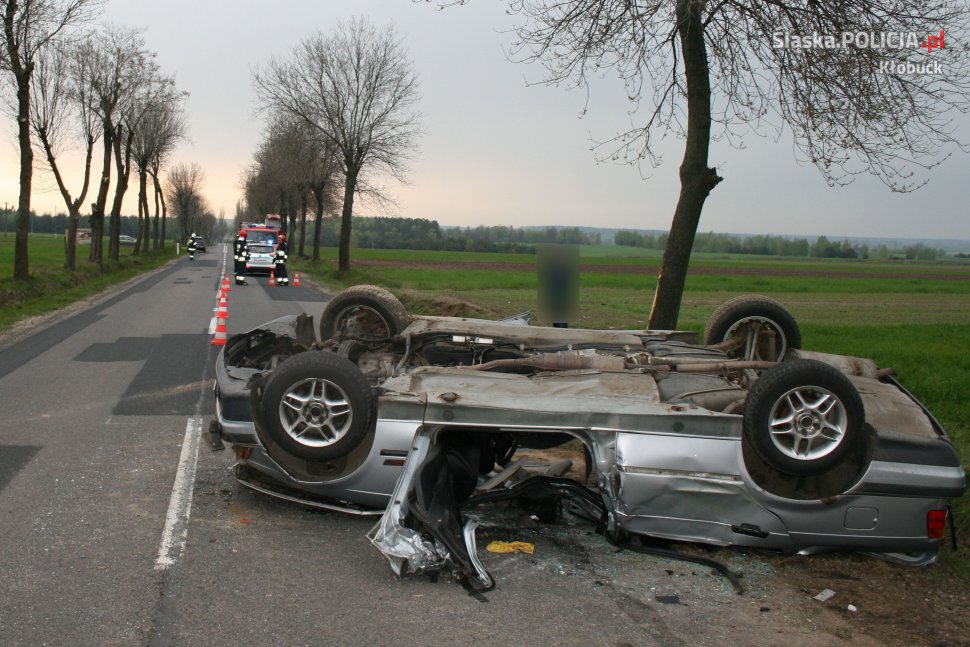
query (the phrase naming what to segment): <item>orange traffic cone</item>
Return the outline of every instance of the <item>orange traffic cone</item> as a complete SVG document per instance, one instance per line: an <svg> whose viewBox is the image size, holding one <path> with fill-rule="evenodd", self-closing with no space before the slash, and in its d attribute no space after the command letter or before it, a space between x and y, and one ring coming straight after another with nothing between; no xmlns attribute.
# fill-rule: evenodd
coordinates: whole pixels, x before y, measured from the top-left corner
<svg viewBox="0 0 970 647"><path fill-rule="evenodd" d="M300 276L299 272L296 272L294 276L293 285L293 286L298 287L300 286Z"/></svg>
<svg viewBox="0 0 970 647"><path fill-rule="evenodd" d="M218 319L215 335L211 342L211 345L225 346L227 339L227 334L226 319Z"/></svg>
<svg viewBox="0 0 970 647"><path fill-rule="evenodd" d="M271 270L269 276L269 286L275 286L276 284L274 272L275 271Z"/></svg>
<svg viewBox="0 0 970 647"><path fill-rule="evenodd" d="M225 296L222 296L219 301L216 317L218 319L228 319L227 305L227 301Z"/></svg>
<svg viewBox="0 0 970 647"><path fill-rule="evenodd" d="M227 276L224 275L223 277L222 288L222 292L226 292L230 291L230 283Z"/></svg>

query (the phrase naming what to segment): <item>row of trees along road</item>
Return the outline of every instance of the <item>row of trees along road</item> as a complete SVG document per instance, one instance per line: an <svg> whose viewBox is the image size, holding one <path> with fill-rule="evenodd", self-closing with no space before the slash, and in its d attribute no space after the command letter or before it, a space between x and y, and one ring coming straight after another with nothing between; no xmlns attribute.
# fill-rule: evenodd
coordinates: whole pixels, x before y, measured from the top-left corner
<svg viewBox="0 0 970 647"><path fill-rule="evenodd" d="M64 267L74 270L76 263L75 235L94 175L95 147L100 140L102 150L100 167L91 214L92 241L89 260L104 265L103 237L107 215L108 259L118 260L121 210L133 167L138 171L138 226L134 254L164 246L166 208L159 171L177 143L185 135L184 93L178 91L172 77L163 74L138 31L120 27L102 26L89 31L83 30L101 8L100 0L3 0L2 70L15 80L18 133L21 163L13 278L30 279L27 242L35 145L53 176L70 218ZM78 175L63 168L63 152L76 148L83 150L82 178L77 186L69 186L67 178ZM152 229L147 188L149 176L154 186L155 217ZM113 175L114 191L109 197Z"/></svg>
<svg viewBox="0 0 970 647"><path fill-rule="evenodd" d="M304 122L284 113L273 113L265 134L243 179L245 203L237 206L237 219L241 221L262 221L265 214L278 213L283 217L283 232L291 236L291 245L297 241L297 217L299 221L298 249L293 249L302 257L305 253L307 213L312 206L314 212L312 243L312 258L317 261L320 257L321 229L325 212L332 212L339 203L342 169L335 147L329 142L314 135L312 129Z"/></svg>
<svg viewBox="0 0 970 647"><path fill-rule="evenodd" d="M417 112L418 81L399 35L389 26L379 30L361 17L337 25L329 34L318 33L304 40L287 58L275 58L254 74L254 83L269 124L268 134L245 178L248 211L258 207L263 214L276 211L289 216L291 231L297 213L303 213L302 228L309 202L315 204L314 258L318 257L319 226L338 179L343 179L338 271L349 271L354 200L356 193L384 200L383 192L371 180L388 176L404 181L420 130L420 116Z"/></svg>

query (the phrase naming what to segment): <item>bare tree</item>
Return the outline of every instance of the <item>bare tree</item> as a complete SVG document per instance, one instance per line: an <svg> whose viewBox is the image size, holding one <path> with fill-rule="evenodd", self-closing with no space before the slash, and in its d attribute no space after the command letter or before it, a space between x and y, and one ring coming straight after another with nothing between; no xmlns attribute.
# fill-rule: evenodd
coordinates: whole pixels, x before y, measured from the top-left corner
<svg viewBox="0 0 970 647"><path fill-rule="evenodd" d="M133 254L139 254L143 245L146 250L150 239L150 220L147 196L147 179L153 161L160 160L168 154L185 132L185 124L180 105L185 95L176 90L172 79L159 76L144 81L125 119L129 135L131 157L138 172L138 205L139 225ZM119 211L121 202L117 202Z"/></svg>
<svg viewBox="0 0 970 647"><path fill-rule="evenodd" d="M306 141L297 121L291 117L276 114L270 121L266 135L254 157L254 169L258 176L252 188L269 193L258 201L273 205L258 216L262 217L266 213L277 212L283 217L282 231L292 238L294 226L298 211L296 204L303 201L306 182Z"/></svg>
<svg viewBox="0 0 970 647"><path fill-rule="evenodd" d="M391 27L378 30L361 17L341 24L329 35L318 34L309 38L296 48L287 60L273 59L264 72L254 72L255 84L267 109L289 114L303 121L316 131L320 138L340 152L344 176L344 186L337 271L348 272L354 196L365 168L376 174L386 173L402 181L419 132L419 116L415 109L418 98L417 79L402 42Z"/></svg>
<svg viewBox="0 0 970 647"><path fill-rule="evenodd" d="M830 184L845 183L861 172L874 174L895 191L913 190L924 182L915 174L939 163L942 149L958 145L950 119L967 105L966 47L958 43L933 53L927 43L908 42L906 47L872 45L871 38L888 34L929 41L945 29L948 36L967 32L968 4L957 0L840 0L828 2L794 0L509 0L508 7L523 18L516 57L545 64L547 82L587 86L587 81L613 71L623 80L640 123L600 147L604 158L659 164L654 139L672 133L685 138L685 152L680 168L681 191L672 223L649 322L651 329L676 327L691 248L706 198L722 179L707 160L712 136L734 142L747 129L790 127L803 157L817 166ZM944 56L943 74L912 74ZM833 38L819 46L813 46L816 36Z"/></svg>
<svg viewBox="0 0 970 647"><path fill-rule="evenodd" d="M150 174L156 175L161 162L174 148L178 140L184 135L185 129L184 115L178 101L167 101L150 106L143 116L134 136L133 147L133 159L138 172L138 211L140 222L134 253L139 253L143 246L147 250L153 237L150 226L151 220L147 190L148 178ZM155 232L153 249L158 249L158 209L156 204Z"/></svg>
<svg viewBox="0 0 970 647"><path fill-rule="evenodd" d="M128 91L118 106L116 113L118 119L113 128L113 148L116 171L115 192L110 213L109 258L118 261L120 249L121 210L129 182L136 134L158 124L156 119L149 119L164 107L177 105L184 96L176 90L173 78L164 76L160 73L153 54L142 52L142 56L134 60L136 65L135 76L129 79ZM144 123L147 117L150 123Z"/></svg>
<svg viewBox="0 0 970 647"><path fill-rule="evenodd" d="M208 209L202 192L204 185L204 172L198 164L180 164L175 166L169 171L166 184L173 212L177 219L180 227L179 237L184 243L194 230L202 230L205 222Z"/></svg>
<svg viewBox="0 0 970 647"><path fill-rule="evenodd" d="M162 182L160 178L160 170L162 162L169 152L165 151L157 151L150 161L149 172L152 180L155 208L153 232L153 249L159 250L165 248L167 215L167 209Z"/></svg>
<svg viewBox="0 0 970 647"><path fill-rule="evenodd" d="M103 147L100 180L96 200L92 207L92 244L90 259L101 264L103 260L102 239L112 172L113 160L118 174L111 214L111 225L109 245L109 257L116 258L118 253L117 236L120 231L120 202L127 187L133 129L129 128L140 89L157 76L157 68L151 54L145 50L143 37L136 31L126 28L108 27L85 44L90 50L87 55L94 61L89 81L93 103L101 121Z"/></svg>
<svg viewBox="0 0 970 647"><path fill-rule="evenodd" d="M320 260L320 237L324 214L335 209L339 202L338 192L341 168L338 153L330 142L318 138L309 140L309 153L306 170L308 188L313 199L314 213L314 220L311 259ZM304 235L301 234L299 255L304 257Z"/></svg>
<svg viewBox="0 0 970 647"><path fill-rule="evenodd" d="M30 120L31 82L38 53L73 24L86 20L99 5L98 0L2 0L3 17L2 47L0 67L11 73L16 89L16 112L20 161L19 193L14 261L14 279L29 280L28 238L33 161Z"/></svg>
<svg viewBox="0 0 970 647"><path fill-rule="evenodd" d="M265 138L254 156L254 160L243 181L247 205L255 208L254 216L277 211L288 218L284 223L292 245L297 242L296 254L305 256L307 214L312 203L315 210L315 222L313 238L314 259L319 259L319 239L323 212L334 207L334 192L340 171L339 155L337 150L304 121L287 114L275 114L270 120ZM292 207L294 200L300 204L298 210ZM298 233L296 226L297 217L300 223Z"/></svg>
<svg viewBox="0 0 970 647"><path fill-rule="evenodd" d="M83 55L84 49L72 43L47 48L38 53L32 79L31 126L38 140L68 212L68 228L66 233L65 268L72 270L76 268L76 238L80 212L89 188L94 144L100 136L100 122L90 104L89 89L85 82L91 61ZM58 154L63 145L79 142L84 150L83 177L77 197L73 197L67 186L57 159Z"/></svg>

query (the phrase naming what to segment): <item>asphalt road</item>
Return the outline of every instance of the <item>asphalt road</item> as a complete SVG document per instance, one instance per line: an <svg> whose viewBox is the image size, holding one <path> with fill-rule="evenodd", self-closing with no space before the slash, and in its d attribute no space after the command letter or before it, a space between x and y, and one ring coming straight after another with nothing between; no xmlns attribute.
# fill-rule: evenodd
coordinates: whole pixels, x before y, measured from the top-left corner
<svg viewBox="0 0 970 647"><path fill-rule="evenodd" d="M451 579L398 579L364 536L375 520L314 511L251 492L234 482L231 452L212 452L197 436L213 415L212 369L217 353L209 332L226 250L218 245L192 262L183 259L72 314L7 343L0 356L0 645L534 645L836 644L840 641L800 614L799 601L774 599L761 565L740 553L731 555L731 568L746 571L747 594L739 597L725 580L703 567L617 551L586 527L539 526L526 517L495 521L478 544L490 538L530 541L537 547L535 556L482 554L499 587L482 598L471 597ZM237 333L277 316L304 311L318 316L327 297L309 287L269 288L264 277L229 292L229 333Z"/></svg>

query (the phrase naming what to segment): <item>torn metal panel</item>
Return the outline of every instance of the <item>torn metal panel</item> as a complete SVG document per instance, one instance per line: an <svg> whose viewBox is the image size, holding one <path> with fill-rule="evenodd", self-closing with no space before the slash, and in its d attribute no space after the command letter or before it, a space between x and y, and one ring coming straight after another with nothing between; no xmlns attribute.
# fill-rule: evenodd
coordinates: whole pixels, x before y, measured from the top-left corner
<svg viewBox="0 0 970 647"><path fill-rule="evenodd" d="M409 572L414 573L428 572L444 566L447 555L444 551L440 552L432 541L424 539L421 532L406 526L405 520L410 508L407 494L415 474L425 458L430 448L432 431L424 429L418 431L413 438L409 455L403 471L391 496L391 501L386 508L381 518L368 534L368 538L389 561L392 569L399 577Z"/></svg>

